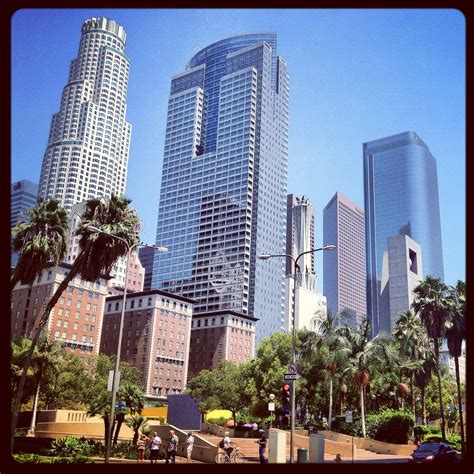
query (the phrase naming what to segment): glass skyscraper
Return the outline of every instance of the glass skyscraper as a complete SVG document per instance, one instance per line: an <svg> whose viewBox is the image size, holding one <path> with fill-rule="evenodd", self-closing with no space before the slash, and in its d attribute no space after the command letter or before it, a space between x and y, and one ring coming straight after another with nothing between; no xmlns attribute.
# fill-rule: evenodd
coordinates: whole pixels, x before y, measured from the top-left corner
<svg viewBox="0 0 474 474"><path fill-rule="evenodd" d="M240 35L216 42L196 53L188 63L184 72L172 77L169 101L156 242L169 248L169 252L155 255L152 288L159 288L198 300L193 310L197 314L228 310L258 317L256 340L284 328L284 259L257 260L257 255L263 253L285 254L289 83L286 62L276 54L276 34L269 33Z"/></svg>
<svg viewBox="0 0 474 474"><path fill-rule="evenodd" d="M420 244L423 261L423 276L432 275L444 279L437 173L436 161L428 147L414 131L408 131L400 134L369 142L363 143L365 209L367 288L367 309L374 336L378 333L380 326L385 327L379 320L379 300L383 255L388 249L388 238L399 235L407 235Z"/></svg>

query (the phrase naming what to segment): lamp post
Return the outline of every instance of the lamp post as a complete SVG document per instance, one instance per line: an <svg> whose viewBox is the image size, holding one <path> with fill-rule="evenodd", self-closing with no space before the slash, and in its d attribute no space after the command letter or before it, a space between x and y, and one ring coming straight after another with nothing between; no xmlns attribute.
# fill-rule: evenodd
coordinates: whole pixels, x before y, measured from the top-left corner
<svg viewBox="0 0 474 474"><path fill-rule="evenodd" d="M337 247L334 245L327 245L316 249L311 249L301 253L295 258L289 254L264 254L258 255L258 258L264 260L275 257L281 257L290 258L294 265L294 270L293 274L294 278L294 283L292 293L293 293L292 316L292 362L296 365L296 333L295 308L296 304L295 291L296 282L297 280L298 260L304 255L316 252L322 250L333 250ZM290 463L294 463L294 441L295 419L295 409L296 387L296 381L291 381L291 413L290 446Z"/></svg>
<svg viewBox="0 0 474 474"><path fill-rule="evenodd" d="M121 314L119 328L119 332L115 366L112 382L112 396L110 416L106 443L105 462L107 464L109 463L110 455L112 432L115 415L115 405L118 388L118 379L121 350L122 335L124 322L127 287L127 281L129 262L132 250L136 247L141 246L150 247L161 253L167 252L169 250L165 247L145 244L139 242L130 246L125 239L116 235L101 230L93 226L88 226L87 229L94 233L101 233L122 241L127 246L127 255L125 271L124 291L123 294Z"/></svg>

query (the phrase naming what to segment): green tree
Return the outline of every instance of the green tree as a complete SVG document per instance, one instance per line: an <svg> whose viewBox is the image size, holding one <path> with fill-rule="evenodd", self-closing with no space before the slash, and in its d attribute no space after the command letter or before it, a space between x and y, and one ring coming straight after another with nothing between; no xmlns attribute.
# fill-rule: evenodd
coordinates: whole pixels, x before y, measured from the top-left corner
<svg viewBox="0 0 474 474"><path fill-rule="evenodd" d="M148 428L147 418L143 416L139 415L131 415L125 420L125 424L129 427L134 431L133 444L135 446L137 442L139 433L141 430L142 432Z"/></svg>
<svg viewBox="0 0 474 474"><path fill-rule="evenodd" d="M455 286L449 289L448 305L450 318L446 335L449 353L454 359L455 363L456 381L458 393L458 408L460 427L462 454L465 454L465 446L464 427L462 406L461 387L459 368L459 358L462 354L462 346L463 342L466 338L465 317L465 283L459 280Z"/></svg>
<svg viewBox="0 0 474 474"><path fill-rule="evenodd" d="M24 284L31 285L36 277L42 272L51 261L57 264L63 259L67 249L67 234L69 226L69 217L67 212L56 198L46 201L39 197L36 206L24 211L24 218L12 229L12 249L20 255L11 279L11 291L19 281Z"/></svg>
<svg viewBox="0 0 474 474"><path fill-rule="evenodd" d="M392 332L395 339L399 343L402 368L406 368L410 375L410 392L412 404L412 408L413 416L416 417L415 408L415 398L414 394L415 380L415 373L417 369L417 364L421 357L421 348L427 339L426 331L418 315L413 313L410 309L400 314Z"/></svg>
<svg viewBox="0 0 474 474"><path fill-rule="evenodd" d="M366 318L355 331L348 327L340 329L347 341L344 351L348 357L349 363L345 371L352 376L359 390L361 424L362 432L362 436L366 438L365 413L365 395L370 378L371 371L376 367L392 367L396 362L396 357L388 343L390 339L383 335L378 335L374 339L370 339L371 334L369 321Z"/></svg>
<svg viewBox="0 0 474 474"><path fill-rule="evenodd" d="M426 328L429 338L433 341L435 356L435 369L438 380L439 399L440 407L441 431L443 441L446 441L444 407L441 386L441 380L439 350L439 340L444 337L446 332L446 322L449 316L448 309L448 304L446 296L448 288L440 279L432 276L428 276L418 284L413 291L415 298L412 304L414 311L419 314L422 321Z"/></svg>
<svg viewBox="0 0 474 474"><path fill-rule="evenodd" d="M123 402L132 415L136 413L140 414L145 402L145 394L139 386L133 383L127 382L121 384L117 395L117 399ZM124 422L125 416L125 412L117 409L116 416L116 424L115 433L113 437L113 444L117 444L118 438L122 423Z"/></svg>
<svg viewBox="0 0 474 474"><path fill-rule="evenodd" d="M13 439L24 386L34 350L41 332L48 320L51 312L64 291L76 275L81 274L84 279L95 282L103 273L108 274L118 258L127 254L128 249L124 242L103 233L96 233L89 230L89 226L93 226L103 231L122 238L131 246L139 241L139 234L140 224L137 214L129 205L131 201L123 196L119 197L113 195L109 200L101 199L92 199L87 201L84 212L81 218L81 223L76 233L80 238L79 244L81 249L69 272L60 284L41 315L34 324L32 342L24 363L22 375L19 383L12 415L11 432L11 449L13 449ZM20 260L24 254L20 253Z"/></svg>

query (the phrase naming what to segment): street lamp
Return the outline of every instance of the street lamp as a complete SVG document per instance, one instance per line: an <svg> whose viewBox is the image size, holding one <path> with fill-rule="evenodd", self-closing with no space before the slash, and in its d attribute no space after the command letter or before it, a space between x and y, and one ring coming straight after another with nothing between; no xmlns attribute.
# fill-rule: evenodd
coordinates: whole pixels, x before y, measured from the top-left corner
<svg viewBox="0 0 474 474"><path fill-rule="evenodd" d="M296 365L296 345L295 312L296 301L295 294L295 289L297 278L298 260L304 255L322 250L332 250L336 249L336 246L331 244L315 249L311 249L301 253L295 259L292 255L286 254L264 254L258 255L258 258L264 260L275 257L281 257L290 258L294 264L294 271L293 273L294 277L293 294L292 317L292 362ZM291 420L290 443L290 463L294 463L294 441L295 419L295 405L296 385L296 381L291 381Z"/></svg>
<svg viewBox="0 0 474 474"><path fill-rule="evenodd" d="M268 404L268 408L270 412L270 429L272 428L273 414L275 407L274 403L275 395L273 394L269 394L269 398L270 402Z"/></svg>
<svg viewBox="0 0 474 474"><path fill-rule="evenodd" d="M110 416L109 421L108 434L106 442L105 463L109 464L111 446L112 430L114 424L116 395L118 390L118 379L121 349L122 336L124 321L127 287L127 281L129 262L132 249L139 246L150 247L161 253L167 252L168 248L161 246L149 245L139 242L130 246L127 241L123 238L105 231L93 226L88 226L87 229L94 233L101 233L120 240L127 246L127 255L125 271L125 276L123 297L119 329L119 333L115 366L112 383L112 396Z"/></svg>

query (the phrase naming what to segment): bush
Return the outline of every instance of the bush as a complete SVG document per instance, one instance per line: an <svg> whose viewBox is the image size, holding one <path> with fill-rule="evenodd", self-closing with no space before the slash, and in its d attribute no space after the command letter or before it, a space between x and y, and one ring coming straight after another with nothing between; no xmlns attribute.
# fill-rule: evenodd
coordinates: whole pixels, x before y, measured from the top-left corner
<svg viewBox="0 0 474 474"><path fill-rule="evenodd" d="M413 431L414 435L414 441L417 442L423 442L426 436L428 435L435 434L439 434L440 432L440 427L435 425L428 425L416 424Z"/></svg>
<svg viewBox="0 0 474 474"><path fill-rule="evenodd" d="M57 438L52 443L51 448L48 453L54 456L79 458L80 457L88 457L91 453L92 449L89 443L85 441L73 437Z"/></svg>
<svg viewBox="0 0 474 474"><path fill-rule="evenodd" d="M214 424L222 426L226 426L225 425L228 420L232 418L220 417L218 418L209 418L205 421L207 421L207 423Z"/></svg>
<svg viewBox="0 0 474 474"><path fill-rule="evenodd" d="M368 414L366 418L366 432L368 437L383 442L398 444L407 444L414 426L414 417L410 412L385 408L376 413Z"/></svg>
<svg viewBox="0 0 474 474"><path fill-rule="evenodd" d="M361 431L360 418L355 415L353 423L347 423L345 420L345 415L338 415L333 419L332 424L332 431L333 431L351 436L361 436Z"/></svg>
<svg viewBox="0 0 474 474"><path fill-rule="evenodd" d="M446 434L446 442L453 448L458 451L461 451L461 439L460 435ZM425 442L442 442L442 438L441 434L430 434L425 436L424 441Z"/></svg>
<svg viewBox="0 0 474 474"><path fill-rule="evenodd" d="M84 456L67 457L55 456L42 456L35 454L14 454L13 457L16 462L21 463L31 463L56 464L60 463L65 464L72 464L93 463L93 461L88 458Z"/></svg>

